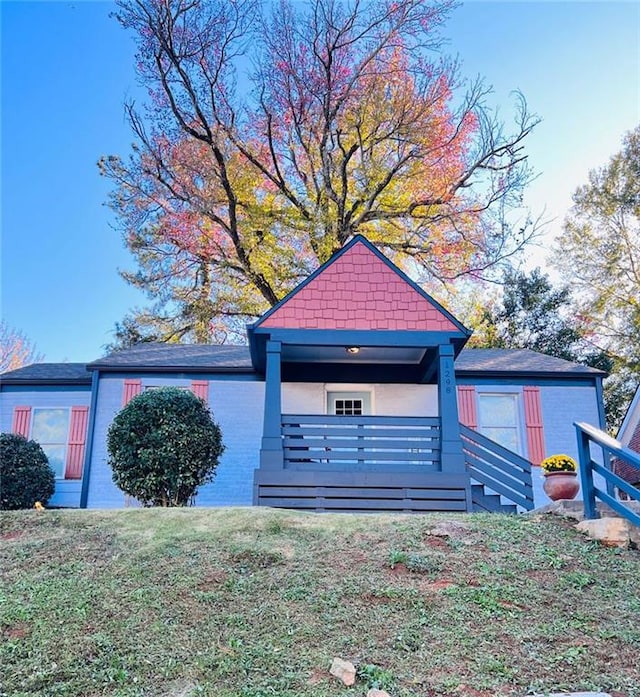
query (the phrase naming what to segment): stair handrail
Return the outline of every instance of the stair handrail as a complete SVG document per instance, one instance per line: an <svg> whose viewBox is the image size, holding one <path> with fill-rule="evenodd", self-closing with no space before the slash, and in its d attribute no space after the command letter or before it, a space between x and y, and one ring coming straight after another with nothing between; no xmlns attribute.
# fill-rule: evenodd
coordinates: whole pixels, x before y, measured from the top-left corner
<svg viewBox="0 0 640 697"><path fill-rule="evenodd" d="M583 497L585 519L595 519L601 517L596 507L596 499L600 500L624 518L640 527L640 514L636 513L614 496L614 487L624 491L632 500L640 502L640 490L634 487L616 474L606 465L610 463L612 456L628 462L635 467L640 468L640 455L599 429L583 422L577 422L573 424L576 428L578 443L579 469L580 473ZM602 450L603 464L596 462L591 455L591 444L598 446ZM606 490L600 489L596 484L593 476L595 472L601 475L606 483Z"/></svg>
<svg viewBox="0 0 640 697"><path fill-rule="evenodd" d="M531 464L527 459L501 445L484 435L461 423L460 428L467 467L473 479L506 498L516 505L525 510L532 510L534 506L534 501ZM474 446L485 453L476 452Z"/></svg>

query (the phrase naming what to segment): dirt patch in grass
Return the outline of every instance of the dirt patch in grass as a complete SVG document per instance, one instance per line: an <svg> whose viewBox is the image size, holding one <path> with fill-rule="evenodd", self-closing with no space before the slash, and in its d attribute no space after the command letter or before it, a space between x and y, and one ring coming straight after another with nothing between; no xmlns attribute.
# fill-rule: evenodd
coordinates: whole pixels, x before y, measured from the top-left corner
<svg viewBox="0 0 640 697"><path fill-rule="evenodd" d="M0 543L0 636L1 693L15 697L30 695L113 695L119 697L157 695L236 697L361 697L378 679L394 697L518 697L535 692L600 690L640 697L640 624L640 551L607 549L578 534L570 522L554 517L539 519L494 515L444 516L313 515L263 509L196 509L165 511L143 509L116 512L78 511L15 512L3 516ZM354 662L360 675L354 688L345 688L327 673L334 655Z"/></svg>

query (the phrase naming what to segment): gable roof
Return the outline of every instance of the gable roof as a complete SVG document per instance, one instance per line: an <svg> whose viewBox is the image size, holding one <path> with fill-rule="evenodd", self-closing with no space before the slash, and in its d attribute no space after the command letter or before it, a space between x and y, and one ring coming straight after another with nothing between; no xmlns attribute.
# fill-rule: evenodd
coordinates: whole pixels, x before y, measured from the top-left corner
<svg viewBox="0 0 640 697"><path fill-rule="evenodd" d="M493 376L498 377L503 374L519 373L523 375L547 375L554 376L563 375L601 377L607 376L605 372L583 364L576 363L527 349L471 348L465 348L456 359L455 363L456 375L467 374Z"/></svg>
<svg viewBox="0 0 640 697"><path fill-rule="evenodd" d="M138 344L130 348L115 352L87 365L88 370L122 371L127 370L138 370L149 371L170 370L228 372L253 372L248 346L187 344L148 343Z"/></svg>
<svg viewBox="0 0 640 697"><path fill-rule="evenodd" d="M24 385L35 384L45 385L50 384L66 385L77 384L91 384L91 375L88 371L85 363L36 363L4 373L0 377L0 384L20 384Z"/></svg>
<svg viewBox="0 0 640 697"><path fill-rule="evenodd" d="M421 331L453 332L468 336L472 333L388 259L362 235L358 235L256 322L252 327L294 329Z"/></svg>

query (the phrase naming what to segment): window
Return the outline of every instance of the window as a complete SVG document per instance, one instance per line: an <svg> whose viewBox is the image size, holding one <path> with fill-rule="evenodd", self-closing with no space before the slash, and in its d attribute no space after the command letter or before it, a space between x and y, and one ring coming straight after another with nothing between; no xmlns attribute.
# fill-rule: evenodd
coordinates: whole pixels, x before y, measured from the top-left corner
<svg viewBox="0 0 640 697"><path fill-rule="evenodd" d="M362 399L335 399L335 415L363 415L363 403Z"/></svg>
<svg viewBox="0 0 640 697"><path fill-rule="evenodd" d="M519 420L518 396L514 394L486 394L479 393L477 402L478 406L478 430L483 434L511 451L522 454Z"/></svg>
<svg viewBox="0 0 640 697"><path fill-rule="evenodd" d="M64 478L67 458L67 445L69 438L70 413L68 408L34 408L31 435L31 439L38 442L47 456L50 465L54 471L56 478Z"/></svg>
<svg viewBox="0 0 640 697"><path fill-rule="evenodd" d="M327 413L332 415L347 416L356 416L367 415L371 413L371 394L368 392L327 392Z"/></svg>

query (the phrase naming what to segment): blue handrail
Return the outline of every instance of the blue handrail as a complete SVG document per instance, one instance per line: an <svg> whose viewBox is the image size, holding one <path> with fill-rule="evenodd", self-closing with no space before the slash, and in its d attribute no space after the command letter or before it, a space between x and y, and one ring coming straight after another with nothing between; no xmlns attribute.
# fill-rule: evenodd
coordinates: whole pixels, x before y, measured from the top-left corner
<svg viewBox="0 0 640 697"><path fill-rule="evenodd" d="M575 423L578 441L579 466L583 495L585 519L594 519L600 516L596 508L596 498L608 505L609 507L634 524L640 526L640 515L633 511L613 495L616 487L627 494L631 500L640 501L640 490L634 487L606 467L612 455L640 469L640 455L626 447L603 431L584 423ZM591 453L591 444L599 446L602 452L604 466L593 460ZM594 481L594 473L601 475L606 482L606 491L597 487Z"/></svg>
<svg viewBox="0 0 640 697"><path fill-rule="evenodd" d="M531 463L527 460L467 426L460 424L460 432L463 442L463 450L465 454L465 461L473 481L482 484L525 510L532 510L534 506L534 498L532 480Z"/></svg>

